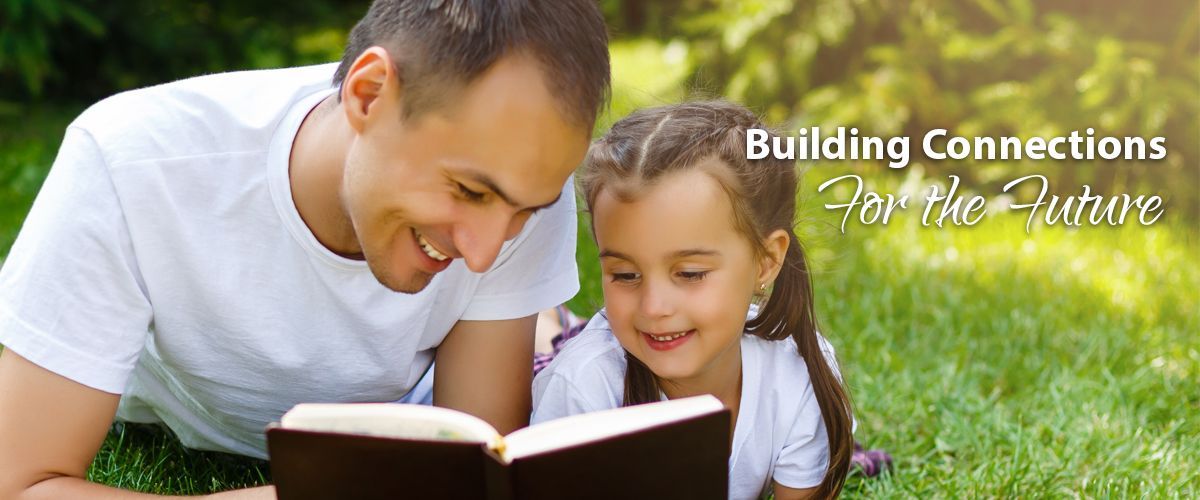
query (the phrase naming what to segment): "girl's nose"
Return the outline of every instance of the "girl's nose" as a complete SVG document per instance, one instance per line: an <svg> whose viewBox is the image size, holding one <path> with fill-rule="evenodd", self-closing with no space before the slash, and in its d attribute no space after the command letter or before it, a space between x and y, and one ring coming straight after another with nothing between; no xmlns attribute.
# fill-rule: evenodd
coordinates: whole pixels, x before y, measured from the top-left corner
<svg viewBox="0 0 1200 500"><path fill-rule="evenodd" d="M651 280L645 280L643 283L643 293L640 299L640 311L645 317L652 318L666 317L674 314L674 303L672 289L669 284L655 282Z"/></svg>

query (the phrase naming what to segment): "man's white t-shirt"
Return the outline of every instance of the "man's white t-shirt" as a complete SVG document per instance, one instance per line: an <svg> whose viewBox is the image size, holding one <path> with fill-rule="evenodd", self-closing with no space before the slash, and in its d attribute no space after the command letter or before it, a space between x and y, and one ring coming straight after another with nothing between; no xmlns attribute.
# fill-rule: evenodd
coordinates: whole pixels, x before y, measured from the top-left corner
<svg viewBox="0 0 1200 500"><path fill-rule="evenodd" d="M118 419L166 423L186 446L265 457L264 427L299 402L395 401L403 397L431 365L434 351L457 320L496 320L524 317L566 301L579 289L574 254L576 227L573 189L567 181L560 202L532 216L518 236L505 244L491 270L474 274L458 259L418 294L398 294L379 284L364 262L340 257L321 245L301 219L292 200L287 169L291 147L300 123L312 108L335 90L330 83L335 65L217 74L119 94L90 107L68 127L59 154L0 273L0 344L43 367L94 389L122 394Z"/></svg>
<svg viewBox="0 0 1200 500"><path fill-rule="evenodd" d="M771 491L772 479L785 487L806 488L820 484L828 465L828 440L820 408L813 392L805 362L792 339L769 341L753 335L741 335L742 391L729 461L729 499L758 499L763 493ZM603 309L594 316L579 335L568 340L549 366L539 373L533 383L534 410L531 421L535 424L571 415L622 407L626 365L625 352L612 333ZM835 359L831 346L821 338L826 359Z"/></svg>

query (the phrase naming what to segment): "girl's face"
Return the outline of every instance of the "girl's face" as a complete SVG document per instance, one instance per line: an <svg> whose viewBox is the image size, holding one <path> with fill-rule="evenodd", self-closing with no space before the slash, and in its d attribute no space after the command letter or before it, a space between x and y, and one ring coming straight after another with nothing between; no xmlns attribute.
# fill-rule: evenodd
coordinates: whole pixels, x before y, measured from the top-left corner
<svg viewBox="0 0 1200 500"><path fill-rule="evenodd" d="M753 293L763 281L772 277L777 266L766 265L756 257L749 242L733 225L732 206L720 183L701 167L664 175L656 185L645 189L632 201L622 201L603 188L597 196L593 207L594 229L600 253L606 309L612 330L624 348L662 379L674 382L703 382L707 373L727 373L740 367L740 339Z"/></svg>

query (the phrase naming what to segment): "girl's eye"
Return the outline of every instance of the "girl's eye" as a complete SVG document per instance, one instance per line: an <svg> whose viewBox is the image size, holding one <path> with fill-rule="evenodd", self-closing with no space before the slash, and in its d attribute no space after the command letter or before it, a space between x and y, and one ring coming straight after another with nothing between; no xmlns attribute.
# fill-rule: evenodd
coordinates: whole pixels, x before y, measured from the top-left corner
<svg viewBox="0 0 1200 500"><path fill-rule="evenodd" d="M707 275L709 271L682 271L676 274L686 282L698 282L703 280Z"/></svg>
<svg viewBox="0 0 1200 500"><path fill-rule="evenodd" d="M468 188L462 183L456 183L459 191L461 195L469 201L474 202L479 202L483 200L485 196L484 194L479 192L473 191Z"/></svg>
<svg viewBox="0 0 1200 500"><path fill-rule="evenodd" d="M631 283L636 282L639 277L638 273L612 273L611 278L612 282L619 283Z"/></svg>

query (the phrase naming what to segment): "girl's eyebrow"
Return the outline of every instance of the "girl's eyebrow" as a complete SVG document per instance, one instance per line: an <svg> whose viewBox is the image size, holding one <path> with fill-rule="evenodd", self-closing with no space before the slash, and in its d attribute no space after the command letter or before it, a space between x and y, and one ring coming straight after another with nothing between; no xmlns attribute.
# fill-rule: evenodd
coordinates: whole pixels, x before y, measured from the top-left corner
<svg viewBox="0 0 1200 500"><path fill-rule="evenodd" d="M598 257L603 258L607 257L616 258L628 261L632 260L628 255L618 252L610 250L604 249L599 252Z"/></svg>
<svg viewBox="0 0 1200 500"><path fill-rule="evenodd" d="M692 249L686 249L675 252L670 256L674 258L679 258L697 256L717 256L721 254L718 251L709 249L697 248Z"/></svg>
<svg viewBox="0 0 1200 500"><path fill-rule="evenodd" d="M680 258L696 256L719 256L720 252L711 249L697 248L681 250L674 252L669 256L672 258ZM611 257L629 261L633 261L630 257L622 253L606 249L599 252L598 256L601 258L607 257Z"/></svg>

